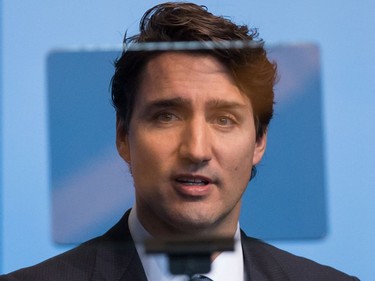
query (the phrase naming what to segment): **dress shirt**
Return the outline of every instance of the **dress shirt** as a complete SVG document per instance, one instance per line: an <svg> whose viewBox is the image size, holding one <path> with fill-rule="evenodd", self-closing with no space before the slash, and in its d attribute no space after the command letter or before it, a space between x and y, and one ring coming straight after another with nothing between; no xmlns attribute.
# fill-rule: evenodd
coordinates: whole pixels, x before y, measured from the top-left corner
<svg viewBox="0 0 375 281"><path fill-rule="evenodd" d="M144 228L138 219L135 205L130 212L129 221L129 227L131 235L135 243L137 251L146 274L148 281L188 281L188 277L185 275L173 275L169 272L168 265L168 257L164 254L146 254L143 244L143 240L151 238L151 236ZM235 243L234 252L223 252L219 254L211 264L211 272L204 275L215 281L241 281L245 280L243 255L241 241L240 228L238 223L236 232L234 237Z"/></svg>

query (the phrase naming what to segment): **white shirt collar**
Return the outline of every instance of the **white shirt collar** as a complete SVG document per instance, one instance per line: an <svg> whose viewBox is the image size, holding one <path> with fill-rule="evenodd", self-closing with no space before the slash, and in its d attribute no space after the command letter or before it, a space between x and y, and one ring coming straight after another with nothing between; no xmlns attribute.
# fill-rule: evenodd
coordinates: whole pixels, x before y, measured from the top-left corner
<svg viewBox="0 0 375 281"><path fill-rule="evenodd" d="M167 256L163 254L147 255L145 252L142 242L146 239L151 238L151 236L144 228L138 219L135 206L133 207L129 216L129 228L139 256L146 274L148 281L188 281L187 277L183 275L172 275L168 269L168 260ZM215 281L225 281L229 280L236 281L244 281L244 264L239 223L234 237L235 241L235 250L232 252L224 252L218 255L211 265L211 272L204 275Z"/></svg>

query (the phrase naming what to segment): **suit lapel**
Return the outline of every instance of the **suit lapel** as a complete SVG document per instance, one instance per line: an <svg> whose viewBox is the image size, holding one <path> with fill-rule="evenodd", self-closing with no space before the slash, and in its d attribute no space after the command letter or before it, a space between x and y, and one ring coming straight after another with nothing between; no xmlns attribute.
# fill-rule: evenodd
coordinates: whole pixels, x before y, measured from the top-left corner
<svg viewBox="0 0 375 281"><path fill-rule="evenodd" d="M269 252L263 247L263 243L258 240L248 237L241 231L241 238L243 250L244 258L244 266L248 281L252 280L261 281L285 281L289 280L288 276L285 273L282 268L279 264Z"/></svg>
<svg viewBox="0 0 375 281"><path fill-rule="evenodd" d="M104 280L119 281L147 281L140 259L138 255L128 227L128 222L129 210L117 224L101 237L97 250L95 268L91 280L94 281Z"/></svg>

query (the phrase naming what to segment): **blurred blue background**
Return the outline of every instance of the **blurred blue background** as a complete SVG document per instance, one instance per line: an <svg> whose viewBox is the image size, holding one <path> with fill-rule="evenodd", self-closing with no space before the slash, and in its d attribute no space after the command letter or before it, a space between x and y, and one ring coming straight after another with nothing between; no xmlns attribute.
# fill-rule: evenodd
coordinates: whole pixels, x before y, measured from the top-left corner
<svg viewBox="0 0 375 281"><path fill-rule="evenodd" d="M371 1L290 1L282 2L274 0L236 1L224 0L220 1L194 1L198 3L207 5L212 12L230 16L236 22L258 27L262 37L271 43L312 42L319 44L321 52L324 139L327 194L328 233L324 239L316 240L281 241L273 243L280 247L358 276L363 280L371 280L375 274L375 190L373 184L375 180L375 134L373 121L375 117L375 35L373 31L375 3ZM34 264L69 248L53 244L51 233L51 218L47 111L46 58L51 50L65 46L110 45L121 43L126 27L131 35L136 30L139 19L145 10L159 2L153 1L139 1L130 3L125 1L54 1L38 0L30 2L24 1L3 0L0 5L2 35L0 68L1 104L2 149L1 202L0 266L3 273Z"/></svg>

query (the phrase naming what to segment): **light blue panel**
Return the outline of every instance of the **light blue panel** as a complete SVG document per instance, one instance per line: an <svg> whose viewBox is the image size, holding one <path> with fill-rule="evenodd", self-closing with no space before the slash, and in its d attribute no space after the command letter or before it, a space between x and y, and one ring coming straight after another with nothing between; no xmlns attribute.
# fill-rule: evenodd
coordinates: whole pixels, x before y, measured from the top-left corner
<svg viewBox="0 0 375 281"><path fill-rule="evenodd" d="M133 202L132 180L125 171L125 164L115 152L115 114L110 105L109 83L114 70L111 63L117 56L119 52L91 51L59 51L51 54L48 59L48 76L50 159L51 171L53 234L54 240L61 243L74 243L81 242L105 232ZM270 55L278 62L280 81L276 88L275 121L269 132L269 149L263 162L259 167L259 172L254 184L250 183L244 202L241 221L242 227L253 236L270 239L322 238L326 232L325 184L322 137L320 68L319 49L312 44L276 46L270 49Z"/></svg>
<svg viewBox="0 0 375 281"><path fill-rule="evenodd" d="M53 237L55 241L62 243L78 243L103 233L111 227L133 203L133 191L132 182L126 166L117 153L115 145L115 113L110 101L110 81L114 71L113 62L120 52L61 51L49 54L47 65L48 74L50 171L51 177L52 221Z"/></svg>
<svg viewBox="0 0 375 281"><path fill-rule="evenodd" d="M244 197L241 215L241 224L250 235L264 239L300 239L323 238L326 233L326 188L322 120L320 54L318 47L310 44L295 45L291 44L278 47L270 50L270 55L278 63L279 81L275 88L275 97L274 116L269 129L266 153L262 161L257 167L258 173L254 180L250 182Z"/></svg>

